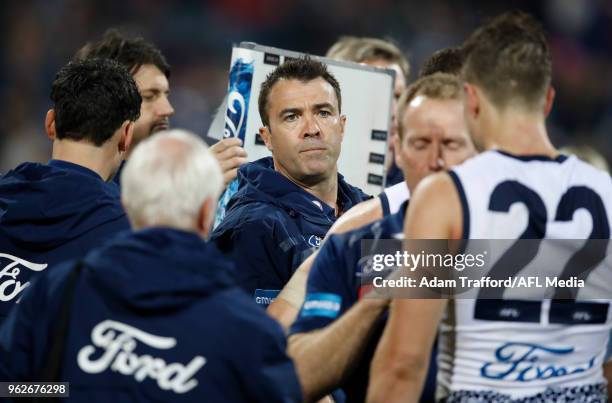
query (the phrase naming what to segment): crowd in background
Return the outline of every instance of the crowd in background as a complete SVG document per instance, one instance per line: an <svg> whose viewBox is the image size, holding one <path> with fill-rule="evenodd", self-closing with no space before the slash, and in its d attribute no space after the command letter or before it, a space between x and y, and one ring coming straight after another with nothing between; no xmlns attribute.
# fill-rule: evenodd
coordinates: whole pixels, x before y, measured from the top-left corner
<svg viewBox="0 0 612 403"><path fill-rule="evenodd" d="M0 58L0 98L5 116L5 126L0 137L0 172L5 172L22 161L47 161L51 146L43 130L43 116L52 103L48 100L49 86L55 74L84 42L98 38L109 27L118 26L131 35L141 35L158 46L172 64L172 91L170 99L177 113L172 117L172 126L186 128L204 136L225 92L232 44L246 41L320 55L342 34L393 38L409 58L412 66L420 66L423 60L435 50L459 44L478 25L482 18L512 7L520 8L533 14L542 21L548 33L553 53L553 82L557 97L548 125L555 145L588 144L602 152L608 160L612 160L612 142L607 140L612 128L612 25L612 2L601 0L579 1L570 0L514 1L470 1L452 2L433 0L427 2L388 0L293 1L267 0L223 0L174 2L161 0L127 0L120 3L91 0L15 1L1 3L2 31Z"/></svg>
<svg viewBox="0 0 612 403"><path fill-rule="evenodd" d="M172 4L128 2L126 17L108 5L65 3L7 4L5 79L1 85L10 119L0 150L0 173L23 160L38 161L52 160L46 163L26 162L0 177L0 258L7 262L0 276L0 369L0 380L70 380L72 398L81 401L317 401L326 396L337 402L446 401L606 401L612 393L610 270L605 270L612 222L612 181L609 173L557 150L557 146L586 144L610 158L606 137L610 97L606 81L606 4L550 0L523 6L548 24L549 39L536 18L523 12L505 12L469 33L485 16L498 13L501 2L471 9L434 2L424 6L384 3L283 4L240 1ZM224 139L207 148L201 140L225 91L230 44L244 40L319 55L342 34L392 37L412 62L411 78L400 48L383 40L343 36L327 53L329 57L391 68L402 78L394 91L391 143L396 163L405 178L373 198L344 180L336 168L347 119L341 113L341 86L322 62L309 57L289 59L265 78L259 93L260 136L272 155L240 166L237 191L227 204L224 219L213 229L220 194L245 158L237 139ZM386 278L377 268L379 252L364 245L364 241L401 240L397 254L431 256L411 241L447 239L433 255L442 258L464 255L473 246L451 240L532 239L530 248L515 243L494 260L486 278L499 281L499 286L477 285L462 299L455 279L440 285L437 268L415 259L406 278L393 262ZM542 300L510 299L500 273L507 268L515 278L527 266L563 282ZM539 263L541 240L587 238L601 242L561 250L571 256L565 265ZM404 288L413 299L378 293L381 287ZM112 25L126 32L107 31L98 43L88 42ZM597 298L580 290L589 281ZM437 284L415 280L416 272ZM464 270L451 261L447 269ZM516 253L519 264L506 260Z"/></svg>

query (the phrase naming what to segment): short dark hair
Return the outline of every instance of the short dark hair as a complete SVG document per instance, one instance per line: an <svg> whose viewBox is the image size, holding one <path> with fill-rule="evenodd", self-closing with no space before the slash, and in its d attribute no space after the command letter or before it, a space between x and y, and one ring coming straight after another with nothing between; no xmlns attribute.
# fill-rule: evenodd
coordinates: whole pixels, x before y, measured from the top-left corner
<svg viewBox="0 0 612 403"><path fill-rule="evenodd" d="M529 108L535 107L544 98L551 79L552 64L550 50L543 30L539 23L530 15L519 11L514 11L499 15L473 33L463 45L466 57L463 72L465 80L481 87L486 95L496 107L503 108L510 104L517 104Z"/></svg>
<svg viewBox="0 0 612 403"><path fill-rule="evenodd" d="M77 60L82 60L88 58L107 58L115 60L126 67L131 74L135 74L142 65L151 64L157 67L168 79L170 76L170 66L163 55L160 50L150 43L145 41L142 37L130 38L125 37L116 29L107 30L100 41L88 43L78 50L74 58Z"/></svg>
<svg viewBox="0 0 612 403"><path fill-rule="evenodd" d="M419 78L420 78L437 73L445 73L455 75L459 75L463 66L463 55L461 47L452 47L439 50L433 53L423 64L419 73Z"/></svg>
<svg viewBox="0 0 612 403"><path fill-rule="evenodd" d="M303 82L307 82L318 78L322 78L332 86L336 95L338 102L338 111L341 112L341 92L339 83L333 75L328 71L327 66L323 63L307 56L302 58L291 59L280 65L267 76L265 81L262 83L258 101L259 113L264 126L269 126L269 119L267 111L269 94L273 86L281 79L295 79Z"/></svg>
<svg viewBox="0 0 612 403"><path fill-rule="evenodd" d="M136 121L140 116L141 97L132 77L125 67L110 59L87 59L82 61L74 61L69 63L58 72L53 82L50 97L54 104L56 134L59 139L68 138L76 140L87 140L99 147L112 137L125 121Z"/></svg>

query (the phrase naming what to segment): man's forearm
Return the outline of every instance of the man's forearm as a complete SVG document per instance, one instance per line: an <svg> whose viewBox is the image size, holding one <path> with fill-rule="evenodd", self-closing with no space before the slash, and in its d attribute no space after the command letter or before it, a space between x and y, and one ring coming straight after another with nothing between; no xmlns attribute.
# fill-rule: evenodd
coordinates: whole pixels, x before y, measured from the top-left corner
<svg viewBox="0 0 612 403"><path fill-rule="evenodd" d="M393 360L394 364L381 368L381 363L376 361L372 363L370 379L370 383L368 387L367 400L368 403L417 403L420 398L429 363L421 360L410 360L405 358L402 360Z"/></svg>
<svg viewBox="0 0 612 403"><path fill-rule="evenodd" d="M294 360L301 383L306 401L311 401L321 397L335 388L345 377L364 350L374 331L374 324L387 305L386 301L375 299L364 299L356 304L337 320L325 328L308 333L298 334L290 337L289 342L288 353Z"/></svg>
<svg viewBox="0 0 612 403"><path fill-rule="evenodd" d="M385 402L418 402L426 375L431 353L431 348L436 336L438 324L446 306L446 300L395 299L391 304L390 313L385 329L377 347L370 371L370 383L368 389L367 401L371 403Z"/></svg>
<svg viewBox="0 0 612 403"><path fill-rule="evenodd" d="M371 365L367 397L367 403L406 402L415 403L419 401L421 391L429 363L425 354L403 352L394 347L398 344L391 339L396 336L387 327L377 347L375 355ZM428 350L425 345L423 349Z"/></svg>
<svg viewBox="0 0 612 403"><path fill-rule="evenodd" d="M286 332L295 320L305 297L307 280L312 265L317 253L317 251L310 256L301 264L275 300L271 303L267 309L267 313L281 324Z"/></svg>
<svg viewBox="0 0 612 403"><path fill-rule="evenodd" d="M299 307L297 307L280 295L268 306L266 310L267 314L279 322L285 332L287 332L292 324L295 320L299 312Z"/></svg>

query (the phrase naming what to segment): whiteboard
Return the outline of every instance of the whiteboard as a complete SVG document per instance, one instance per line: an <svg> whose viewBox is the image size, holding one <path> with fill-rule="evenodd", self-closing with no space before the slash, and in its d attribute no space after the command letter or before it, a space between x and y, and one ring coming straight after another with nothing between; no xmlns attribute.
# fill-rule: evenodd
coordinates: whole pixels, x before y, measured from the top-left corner
<svg viewBox="0 0 612 403"><path fill-rule="evenodd" d="M391 113L395 70L380 68L315 56L309 56L324 63L340 83L342 100L342 114L347 117L343 142L338 164L338 170L349 183L360 188L368 194L375 195L381 192L384 186L386 149L391 125ZM228 88L225 107L220 109L209 130L208 136L213 138L230 137L241 137L250 162L271 155L259 136L258 131L262 124L259 114L257 102L261 86L267 75L288 58L296 58L306 56L302 53L258 45L250 42L243 42L233 47ZM250 85L245 85L244 78L251 78Z"/></svg>

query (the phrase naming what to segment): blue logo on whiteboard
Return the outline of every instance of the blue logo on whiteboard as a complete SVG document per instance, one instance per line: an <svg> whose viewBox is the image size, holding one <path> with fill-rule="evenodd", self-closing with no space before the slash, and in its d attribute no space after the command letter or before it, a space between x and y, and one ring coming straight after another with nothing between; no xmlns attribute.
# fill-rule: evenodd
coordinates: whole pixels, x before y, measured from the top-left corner
<svg viewBox="0 0 612 403"><path fill-rule="evenodd" d="M244 141L245 135L246 121L248 113L249 104L254 67L254 62L246 63L241 59L238 59L231 68L229 80L229 88L225 124L224 137L237 137Z"/></svg>
<svg viewBox="0 0 612 403"><path fill-rule="evenodd" d="M224 138L233 137L237 137L241 139L244 145L246 126L254 67L254 62L246 63L242 59L238 59L233 65L230 71L227 107L225 119ZM214 228L218 226L225 216L227 204L231 198L238 190L238 182L235 178L228 186L222 195L218 203L215 219Z"/></svg>

